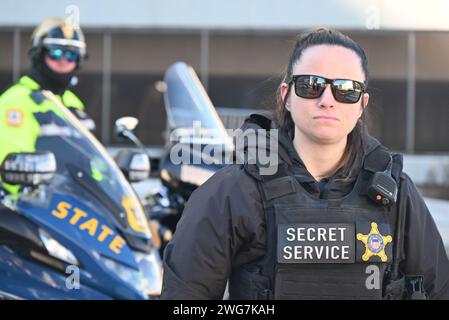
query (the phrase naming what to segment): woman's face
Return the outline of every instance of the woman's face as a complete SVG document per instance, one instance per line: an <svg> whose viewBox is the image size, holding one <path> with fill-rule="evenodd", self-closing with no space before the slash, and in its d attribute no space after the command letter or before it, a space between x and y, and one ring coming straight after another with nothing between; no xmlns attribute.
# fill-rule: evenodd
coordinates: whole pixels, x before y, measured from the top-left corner
<svg viewBox="0 0 449 320"><path fill-rule="evenodd" d="M287 99L286 108L290 111L295 127L295 134L300 134L305 138L316 143L323 144L335 144L341 142L352 131L363 112L362 99L365 100L363 104L366 108L369 99L369 95L365 93L357 103L349 104L339 102L334 99L329 83L321 96L315 99L307 99L299 97L295 94L293 83L288 97L285 97L288 87L287 83L283 83L281 87L281 92L283 99ZM353 51L344 47L336 45L318 45L307 48L303 51L301 57L293 66L292 75L316 75L331 79L349 79L364 82L365 76L361 64L361 60L357 54Z"/></svg>

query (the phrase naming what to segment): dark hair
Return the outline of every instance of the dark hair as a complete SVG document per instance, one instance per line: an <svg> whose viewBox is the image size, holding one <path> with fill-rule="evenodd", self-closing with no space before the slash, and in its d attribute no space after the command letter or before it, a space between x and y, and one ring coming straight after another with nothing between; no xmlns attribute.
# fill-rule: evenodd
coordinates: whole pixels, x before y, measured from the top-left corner
<svg viewBox="0 0 449 320"><path fill-rule="evenodd" d="M304 50L310 47L318 45L335 45L347 48L353 51L359 56L365 77L365 84L367 87L368 81L368 61L364 49L352 39L338 31L325 28L320 28L300 35L297 39L289 60L288 66L282 81L288 83L292 76L293 67L300 59ZM360 160L359 150L363 150L363 146L367 132L365 124L368 119L365 110L355 127L348 135L348 142L343 156L338 167L344 166L343 172L343 176L348 178L356 175L358 173L353 171L356 161ZM276 108L277 118L280 128L289 131L293 130L294 126L293 120L290 113L285 106L290 91L290 87L283 101L280 90L281 86L279 86L277 94ZM363 104L363 96L361 100Z"/></svg>

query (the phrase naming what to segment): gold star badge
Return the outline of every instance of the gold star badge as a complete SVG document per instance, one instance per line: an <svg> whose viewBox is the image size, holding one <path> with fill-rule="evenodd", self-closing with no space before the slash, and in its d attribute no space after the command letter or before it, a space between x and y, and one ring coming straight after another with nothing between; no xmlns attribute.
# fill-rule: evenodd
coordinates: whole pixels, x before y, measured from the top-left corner
<svg viewBox="0 0 449 320"><path fill-rule="evenodd" d="M368 261L371 256L379 256L382 262L385 262L389 259L385 253L385 249L387 244L392 242L392 238L390 235L382 236L378 230L378 226L375 222L371 222L371 229L370 233L366 235L359 233L357 235L357 239L363 242L365 245L366 250L362 258L363 261Z"/></svg>

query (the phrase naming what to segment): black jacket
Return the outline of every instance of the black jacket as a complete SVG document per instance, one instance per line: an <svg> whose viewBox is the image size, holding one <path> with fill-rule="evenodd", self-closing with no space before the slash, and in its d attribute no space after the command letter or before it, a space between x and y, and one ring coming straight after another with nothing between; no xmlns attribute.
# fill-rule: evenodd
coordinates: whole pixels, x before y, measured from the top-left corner
<svg viewBox="0 0 449 320"><path fill-rule="evenodd" d="M233 268L259 260L265 254L266 242L266 233L265 218L256 181L245 169L242 165L229 165L218 172L192 194L186 206L172 241L166 247L164 255L164 277L162 299L222 299L228 278ZM449 299L449 262L440 235L419 191L409 177L404 172L401 186L406 197L400 206L406 215L404 249L406 258L401 265L401 270L408 275L424 275L424 288L431 299ZM315 197L325 199L339 198L349 193L353 188L354 180L347 179L342 184L339 171L320 185L307 170L293 147L291 134L280 131L279 147L284 149L292 162L292 168L298 181ZM361 153L362 157L381 143L369 136L368 142ZM243 128L260 128L255 122L247 121ZM359 161L360 168L363 162Z"/></svg>

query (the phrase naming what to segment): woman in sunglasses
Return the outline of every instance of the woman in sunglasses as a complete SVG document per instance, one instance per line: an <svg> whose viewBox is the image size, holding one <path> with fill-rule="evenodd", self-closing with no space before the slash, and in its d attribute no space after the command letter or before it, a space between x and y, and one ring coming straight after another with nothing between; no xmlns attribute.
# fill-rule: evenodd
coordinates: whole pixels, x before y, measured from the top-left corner
<svg viewBox="0 0 449 320"><path fill-rule="evenodd" d="M278 156L276 164L264 165L250 147L244 149L247 161L242 165L231 165L220 171L193 193L186 206L172 241L165 249L163 299L221 299L228 281L230 298L235 299L426 299L449 298L449 264L440 235L421 196L411 180L402 170L402 156L393 154L367 133L364 122L370 96L366 90L368 83L368 63L364 50L353 40L337 31L319 29L299 36L291 55L284 78L279 88L276 120L260 115L252 115L245 122L243 129L266 130L257 138L274 139L277 131L278 150L269 149ZM267 142L261 148L273 145Z"/></svg>

